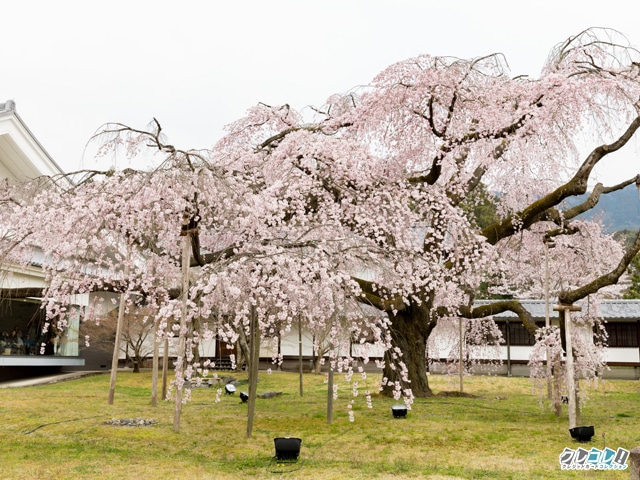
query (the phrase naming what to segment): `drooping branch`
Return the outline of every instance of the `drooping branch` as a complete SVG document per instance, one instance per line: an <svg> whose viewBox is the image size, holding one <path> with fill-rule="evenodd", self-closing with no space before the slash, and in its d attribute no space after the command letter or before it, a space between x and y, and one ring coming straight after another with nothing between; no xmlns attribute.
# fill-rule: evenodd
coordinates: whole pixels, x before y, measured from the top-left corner
<svg viewBox="0 0 640 480"><path fill-rule="evenodd" d="M428 110L428 115L425 114L417 110L413 110L413 113L418 116L427 121L434 135L439 138L444 138L447 131L451 123L455 109L455 105L458 98L457 91L454 91L452 95L451 101L447 108L447 117L444 123L442 130L438 130L435 124L434 117L434 105L435 95L430 95L427 106Z"/></svg>
<svg viewBox="0 0 640 480"><path fill-rule="evenodd" d="M583 213L594 208L598 203L602 195L614 192L622 189L632 184L640 185L640 175L635 177L611 187L605 187L600 183L597 184L587 199L582 203L564 211L562 216L565 220L570 220Z"/></svg>
<svg viewBox="0 0 640 480"><path fill-rule="evenodd" d="M218 262L231 257L235 255L237 251L237 246L233 245L214 252L203 253L200 248L199 239L199 235L194 235L192 238L192 248L193 256L191 264L192 267L201 266Z"/></svg>
<svg viewBox="0 0 640 480"><path fill-rule="evenodd" d="M616 284L627 268L635 256L640 250L640 232L639 230L634 242L625 252L617 267L611 271L599 277L587 284L573 290L565 291L561 291L558 296L559 303L563 304L570 305L596 292L605 287Z"/></svg>
<svg viewBox="0 0 640 480"><path fill-rule="evenodd" d="M172 145L165 143L163 139L162 128L158 120L153 117L154 131L136 129L124 124L118 123L114 123L108 124L89 140L111 135L118 137L121 135L128 136L135 136L147 140L147 146L154 148L161 152L165 153L172 157L182 157L190 170L195 172L196 168L193 161L194 159L202 163L208 163L207 158L196 150L185 150L177 149Z"/></svg>
<svg viewBox="0 0 640 480"><path fill-rule="evenodd" d="M545 220L551 220L553 216L552 210L567 198L584 194L587 190L589 177L593 169L602 159L626 145L640 127L640 116L636 116L626 130L615 142L596 147L587 157L574 176L567 182L543 197L533 202L524 209L505 218L485 228L481 232L490 244L495 244L502 239L508 237L521 230L529 228L535 223Z"/></svg>
<svg viewBox="0 0 640 480"><path fill-rule="evenodd" d="M449 139L447 143L443 145L437 155L433 158L431 167L428 174L424 175L413 176L408 179L409 183L423 183L431 185L435 184L440 177L442 170L442 162L445 156L457 147L463 147L474 143L484 139L506 139L518 132L526 123L527 119L531 117L533 113L527 113L522 115L512 123L496 131L477 132L473 130L465 135L461 138ZM494 158L503 154L505 149L505 144L504 142L495 147L493 154ZM533 105L538 106L542 97L540 97L533 102ZM462 159L467 157L463 154Z"/></svg>
<svg viewBox="0 0 640 480"><path fill-rule="evenodd" d="M460 314L465 318L482 318L494 315L508 311L515 312L529 333L534 335L538 328L532 316L522 305L518 300L503 300L472 307L465 306L460 309Z"/></svg>
<svg viewBox="0 0 640 480"><path fill-rule="evenodd" d="M546 212L546 220L550 221L558 225L558 228L547 231L545 235L547 239L561 235L569 235L577 233L581 230L570 225L569 221L586 212L594 208L598 203L602 195L608 194L622 189L634 183L638 185L640 181L640 175L620 183L614 186L606 187L599 183L594 188L590 195L586 199L585 201L562 212L556 208L552 208Z"/></svg>
<svg viewBox="0 0 640 480"><path fill-rule="evenodd" d="M587 157L585 161L580 167L570 182L574 182L581 185L584 184L585 186L593 169L604 157L621 149L630 141L640 126L640 116L636 116L619 138L610 144L605 144L595 148L591 154Z"/></svg>
<svg viewBox="0 0 640 480"><path fill-rule="evenodd" d="M321 175L319 171L312 171L310 168L306 167L302 164L303 156L297 156L294 165L299 171L312 178L315 178L319 180L324 190L330 194L335 202L339 203L344 196L346 189L338 185L333 179L333 178ZM316 158L316 162L321 160Z"/></svg>
<svg viewBox="0 0 640 480"><path fill-rule="evenodd" d="M345 122L340 124L332 126L332 130L328 131L326 126L322 125L306 125L291 127L283 130L271 136L256 146L256 150L273 149L277 147L281 142L285 138L290 134L300 131L307 131L313 133L322 133L326 135L333 135L342 128L348 127L353 124L350 122Z"/></svg>

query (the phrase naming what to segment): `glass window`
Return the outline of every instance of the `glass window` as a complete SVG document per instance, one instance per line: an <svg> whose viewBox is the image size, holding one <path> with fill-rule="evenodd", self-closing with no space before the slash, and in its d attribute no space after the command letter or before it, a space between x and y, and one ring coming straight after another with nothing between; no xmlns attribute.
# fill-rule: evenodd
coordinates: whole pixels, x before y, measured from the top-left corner
<svg viewBox="0 0 640 480"><path fill-rule="evenodd" d="M75 309L71 311L64 329L60 331L53 323L45 332L43 328L45 324L45 315L40 303L26 300L10 300L0 303L0 355L39 355L78 356L78 346L79 310Z"/></svg>
<svg viewBox="0 0 640 480"><path fill-rule="evenodd" d="M608 322L604 324L608 335L608 347L629 348L638 347L638 337L639 335L637 322Z"/></svg>
<svg viewBox="0 0 640 480"><path fill-rule="evenodd" d="M509 329L509 344L512 346L533 346L535 343L535 337L531 335L520 321L515 320L508 323ZM501 331L506 345L507 341L507 322L498 322L498 325ZM544 325L540 323L537 323L538 328Z"/></svg>

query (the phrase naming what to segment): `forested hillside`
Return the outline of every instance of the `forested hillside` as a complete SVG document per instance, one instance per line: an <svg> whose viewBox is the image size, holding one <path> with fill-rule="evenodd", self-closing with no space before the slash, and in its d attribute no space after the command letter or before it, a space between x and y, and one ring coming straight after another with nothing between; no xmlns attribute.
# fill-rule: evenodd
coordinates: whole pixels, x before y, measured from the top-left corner
<svg viewBox="0 0 640 480"><path fill-rule="evenodd" d="M631 185L621 190L603 196L597 206L593 209L585 213L582 218L601 221L608 233L623 230L636 230L640 228L640 203L638 190L635 185ZM582 201L589 194L586 194L576 201L571 204L576 204Z"/></svg>

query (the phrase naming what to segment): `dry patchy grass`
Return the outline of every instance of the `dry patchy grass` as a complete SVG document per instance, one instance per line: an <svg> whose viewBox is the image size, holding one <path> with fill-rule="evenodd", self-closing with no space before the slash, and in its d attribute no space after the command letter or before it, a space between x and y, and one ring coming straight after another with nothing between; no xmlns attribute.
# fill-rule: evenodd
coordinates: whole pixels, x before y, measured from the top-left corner
<svg viewBox="0 0 640 480"><path fill-rule="evenodd" d="M270 478L358 479L417 478L441 479L472 478L503 479L564 478L628 479L628 472L561 472L558 457L563 448L578 446L569 436L566 414L557 419L540 400L528 379L497 377L469 377L464 381L468 397L438 395L432 398L416 400L406 419L392 419L390 407L397 401L373 395L373 409L368 409L364 396L365 389L375 390L377 376L359 380L359 394L354 399L350 386L342 379L331 426L326 421L326 386L323 376L307 374L304 378L304 396L299 396L297 374L260 372L259 392L280 391L282 396L257 400L253 437L246 439L246 405L236 396L223 395L218 404L214 388L194 388L191 402L183 407L180 432L173 432L173 402L163 402L155 408L150 405L150 373L133 374L120 372L114 405L107 405L108 375L100 375L43 386L0 390L0 457L0 478L113 479L183 478L200 479ZM583 410L583 424L595 425L596 435L588 446L632 449L640 443L640 416L638 412L638 382L611 380L592 390ZM294 464L278 465L274 460L273 437L294 435L303 439L300 460ZM143 418L156 420L156 424L144 427L120 427L104 423L114 418ZM436 393L456 390L457 383L443 376L430 376L431 385ZM356 422L349 422L347 406L352 399ZM247 380L243 373L231 373L241 381ZM242 383L237 391L247 390Z"/></svg>

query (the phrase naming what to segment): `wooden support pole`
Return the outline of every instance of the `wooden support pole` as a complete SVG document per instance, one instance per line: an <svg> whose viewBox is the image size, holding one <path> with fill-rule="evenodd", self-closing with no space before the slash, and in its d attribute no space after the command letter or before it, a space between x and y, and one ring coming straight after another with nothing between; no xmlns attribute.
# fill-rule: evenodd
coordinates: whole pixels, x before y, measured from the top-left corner
<svg viewBox="0 0 640 480"><path fill-rule="evenodd" d="M463 379L464 375L463 366L463 352L464 338L463 325L463 321L462 317L459 317L459 387L461 394L463 391Z"/></svg>
<svg viewBox="0 0 640 480"><path fill-rule="evenodd" d="M328 379L328 386L327 409L327 423L332 425L333 411L333 394L334 376L334 372L330 362L329 366Z"/></svg>
<svg viewBox="0 0 640 480"><path fill-rule="evenodd" d="M154 324L154 334L153 338L154 342L153 354L152 373L152 393L151 400L152 406L157 407L158 385L159 359L159 343L158 334L160 318L156 318Z"/></svg>
<svg viewBox="0 0 640 480"><path fill-rule="evenodd" d="M260 338L258 322L255 308L252 304L251 310L250 327L250 348L249 371L249 381L248 416L246 438L251 438L254 420L255 410L255 405L257 394L257 389L259 366Z"/></svg>
<svg viewBox="0 0 640 480"><path fill-rule="evenodd" d="M551 242L544 240L545 248L545 326L548 334L550 325L549 290L550 277L549 276L549 247L556 245ZM547 345L546 350L546 364L547 386L547 399L553 399L552 372L549 347Z"/></svg>
<svg viewBox="0 0 640 480"><path fill-rule="evenodd" d="M163 348L162 374L162 399L167 400L168 385L168 381L169 351L169 342L165 331L165 336Z"/></svg>
<svg viewBox="0 0 640 480"><path fill-rule="evenodd" d="M126 305L127 297L125 293L121 293L117 321L115 342L110 375L110 385L108 395L108 404L112 405L114 402L118 365L120 348L122 333L122 327ZM125 282L129 280L131 252L131 248L127 245L127 256L126 263L124 267L124 276Z"/></svg>
<svg viewBox="0 0 640 480"><path fill-rule="evenodd" d="M298 332L299 354L299 393L301 398L303 395L303 356L302 333L302 325L301 318L302 317L298 316Z"/></svg>
<svg viewBox="0 0 640 480"><path fill-rule="evenodd" d="M189 272L191 256L191 233L187 233L183 235L182 257L182 303L180 324L180 328L178 338L178 346L176 372L176 378L179 383L176 388L175 395L174 421L173 426L174 432L179 430L182 405L182 392L184 377L184 367L186 344L186 324L189 284ZM184 225L188 224L189 219L189 215L185 214L183 222Z"/></svg>
<svg viewBox="0 0 640 480"><path fill-rule="evenodd" d="M569 428L575 428L577 424L576 391L576 387L574 375L573 358L573 352L571 338L572 333L571 318L571 311L581 311L581 306L565 305L557 305L553 307L555 311L564 311L565 325L566 349L566 372L568 395L568 404Z"/></svg>
<svg viewBox="0 0 640 480"><path fill-rule="evenodd" d="M511 355L510 332L510 324L508 318L506 321L506 337L507 359L507 376L510 377L512 376L511 359Z"/></svg>

